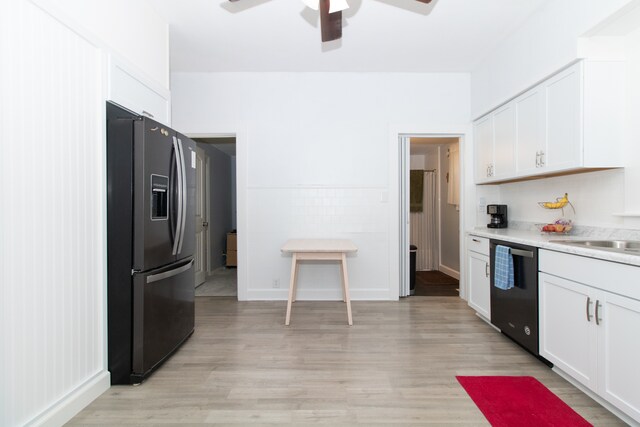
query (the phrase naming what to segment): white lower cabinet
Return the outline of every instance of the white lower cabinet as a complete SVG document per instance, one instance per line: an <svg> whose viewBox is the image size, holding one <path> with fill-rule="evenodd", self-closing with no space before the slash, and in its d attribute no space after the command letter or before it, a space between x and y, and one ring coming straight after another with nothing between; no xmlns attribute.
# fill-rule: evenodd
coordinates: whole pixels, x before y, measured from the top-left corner
<svg viewBox="0 0 640 427"><path fill-rule="evenodd" d="M637 336L640 329L640 300L617 293L630 283L637 287L640 269L604 261L594 261L592 272L586 267L589 263L586 258L562 254L563 260L555 263L568 262L563 269L576 271L581 280L594 280L587 285L570 279L571 273L562 272L567 278L541 272L539 278L540 355L549 360L559 369L635 420L640 422L640 370L638 366L640 359L640 341ZM611 284L625 281L626 285L613 286L615 292L609 292L607 279ZM572 266L581 270L572 270L571 258L579 259L579 264ZM543 253L540 264L541 271L545 268L545 256Z"/></svg>
<svg viewBox="0 0 640 427"><path fill-rule="evenodd" d="M539 341L540 355L581 383L592 389L596 389L597 365L597 338L598 333L594 319L594 311L595 297L591 288L572 281L541 273L539 279L539 314L540 332Z"/></svg>
<svg viewBox="0 0 640 427"><path fill-rule="evenodd" d="M468 284L468 303L477 313L490 320L491 316L490 307L490 268L489 245L488 239L469 235L467 248Z"/></svg>
<svg viewBox="0 0 640 427"><path fill-rule="evenodd" d="M598 383L598 392L607 400L640 422L640 370L638 366L640 359L640 340L638 335L640 331L640 301L605 292L601 297L601 301L600 341L598 359L600 365Z"/></svg>

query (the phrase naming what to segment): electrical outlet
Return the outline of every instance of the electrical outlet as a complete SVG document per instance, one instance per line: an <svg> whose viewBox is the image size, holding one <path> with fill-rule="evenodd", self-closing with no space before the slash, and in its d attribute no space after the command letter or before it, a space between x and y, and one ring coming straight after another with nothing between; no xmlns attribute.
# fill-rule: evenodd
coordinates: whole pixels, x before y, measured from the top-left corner
<svg viewBox="0 0 640 427"><path fill-rule="evenodd" d="M275 289L280 288L280 286L279 279L273 279L272 283L272 287Z"/></svg>
<svg viewBox="0 0 640 427"><path fill-rule="evenodd" d="M486 213L486 200L484 197L480 197L478 203L478 212L481 213Z"/></svg>

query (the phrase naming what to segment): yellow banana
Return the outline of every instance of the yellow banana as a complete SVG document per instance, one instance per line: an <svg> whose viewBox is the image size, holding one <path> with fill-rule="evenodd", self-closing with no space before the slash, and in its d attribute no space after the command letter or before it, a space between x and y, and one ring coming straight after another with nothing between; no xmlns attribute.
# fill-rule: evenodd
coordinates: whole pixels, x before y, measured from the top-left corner
<svg viewBox="0 0 640 427"><path fill-rule="evenodd" d="M556 202L547 202L543 203L543 207L547 208L548 209L558 209L562 208L568 204L568 195L566 192L563 197L559 198L556 199Z"/></svg>

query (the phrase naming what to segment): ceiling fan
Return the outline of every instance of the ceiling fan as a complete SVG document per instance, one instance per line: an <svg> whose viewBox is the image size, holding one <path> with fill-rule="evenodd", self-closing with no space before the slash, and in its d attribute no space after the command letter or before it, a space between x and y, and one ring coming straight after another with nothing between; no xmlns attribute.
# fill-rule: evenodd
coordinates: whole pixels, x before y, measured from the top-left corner
<svg viewBox="0 0 640 427"><path fill-rule="evenodd" d="M339 39L342 37L342 11L349 8L346 0L302 0L305 5L315 10L319 10L321 27L321 38L322 42L326 42ZM428 5L432 0L414 0ZM231 2L236 2L241 0L228 0Z"/></svg>

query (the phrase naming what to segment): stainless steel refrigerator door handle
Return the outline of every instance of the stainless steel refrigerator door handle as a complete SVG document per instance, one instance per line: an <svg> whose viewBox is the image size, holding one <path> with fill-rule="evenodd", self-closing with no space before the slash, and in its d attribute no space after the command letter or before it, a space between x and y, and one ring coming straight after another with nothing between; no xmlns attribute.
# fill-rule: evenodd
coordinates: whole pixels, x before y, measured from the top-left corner
<svg viewBox="0 0 640 427"><path fill-rule="evenodd" d="M529 258L533 258L534 255L532 251L527 251L516 249L510 248L510 251L511 255L518 256L526 257Z"/></svg>
<svg viewBox="0 0 640 427"><path fill-rule="evenodd" d="M180 151L177 138L174 135L173 140L173 145L176 164L176 170L178 183L177 196L178 204L178 208L176 224L174 238L174 242L173 246L172 255L177 255L178 251L180 236L181 232L180 228L182 221L182 214L183 216L182 207L183 207L182 200L183 197L182 192L182 179Z"/></svg>
<svg viewBox="0 0 640 427"><path fill-rule="evenodd" d="M186 224L187 198L187 184L186 169L184 153L183 148L182 142L178 137L178 147L180 151L181 164L182 182L182 200L181 198L183 209L182 207L181 230L177 253L180 254L181 252L184 239Z"/></svg>
<svg viewBox="0 0 640 427"><path fill-rule="evenodd" d="M195 261L191 260L190 262L176 269L171 270L161 273L147 276L146 283L151 283L166 279L175 276L184 272L190 269Z"/></svg>

